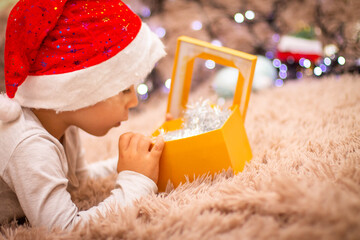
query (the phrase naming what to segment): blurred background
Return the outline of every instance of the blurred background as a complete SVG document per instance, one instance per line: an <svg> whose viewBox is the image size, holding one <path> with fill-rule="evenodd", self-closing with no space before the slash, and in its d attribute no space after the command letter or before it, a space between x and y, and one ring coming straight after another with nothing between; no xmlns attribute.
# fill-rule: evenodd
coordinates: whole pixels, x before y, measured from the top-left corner
<svg viewBox="0 0 360 240"><path fill-rule="evenodd" d="M346 73L359 74L360 70L360 0L231 0L124 0L128 5L137 13L164 42L168 55L158 63L145 82L137 87L138 95L143 104L154 96L161 94L166 95L170 89L171 76L177 37L185 35L203 40L219 46L223 46L258 55L258 61L253 86L254 91L272 87L280 87L288 81L295 81L308 78L321 78L327 75L338 75ZM224 97L228 96L233 84L236 78L236 72L218 65L212 60L198 60L195 65L192 89L206 80L212 79L212 89ZM5 33L7 17L16 0L0 0L0 90L4 92L4 51Z"/></svg>

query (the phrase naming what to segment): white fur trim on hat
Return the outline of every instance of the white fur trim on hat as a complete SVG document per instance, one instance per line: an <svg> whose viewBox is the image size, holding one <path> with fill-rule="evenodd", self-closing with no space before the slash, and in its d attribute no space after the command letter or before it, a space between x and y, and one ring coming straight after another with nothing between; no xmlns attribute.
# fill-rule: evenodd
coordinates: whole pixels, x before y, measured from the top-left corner
<svg viewBox="0 0 360 240"><path fill-rule="evenodd" d="M0 121L7 123L15 120L20 116L21 112L21 106L15 100L11 99L9 99L6 95L2 94L0 94Z"/></svg>
<svg viewBox="0 0 360 240"><path fill-rule="evenodd" d="M164 47L157 35L153 33L145 23L142 23L141 29L133 41L123 50L113 57L97 65L84 69L68 73L52 75L38 76L28 76L25 81L18 89L15 98L21 105L25 107L47 109L52 109L56 111L70 111L79 109L93 105L115 95L124 90L143 81L150 72L158 60L165 55Z"/></svg>

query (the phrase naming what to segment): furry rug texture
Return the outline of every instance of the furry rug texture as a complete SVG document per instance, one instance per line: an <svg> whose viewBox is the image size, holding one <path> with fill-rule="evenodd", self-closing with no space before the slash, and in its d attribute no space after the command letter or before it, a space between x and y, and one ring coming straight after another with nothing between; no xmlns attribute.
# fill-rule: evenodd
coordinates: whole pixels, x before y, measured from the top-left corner
<svg viewBox="0 0 360 240"><path fill-rule="evenodd" d="M1 227L0 238L11 239L201 239L360 239L360 79L358 75L345 75L338 77L326 77L319 79L305 79L301 81L289 82L281 88L273 88L252 94L245 124L253 153L253 159L242 172L234 176L230 170L218 174L214 177L204 176L191 183L186 183L171 191L145 197L136 202L134 206L108 213L106 217L95 219L86 227L67 232L56 229L49 232L44 229L14 223ZM165 111L166 99L160 97L147 103L146 110L131 115L130 120L119 129L112 130L105 138L96 138L82 134L89 161L94 161L116 154L117 137L124 131L135 130L145 133L153 131L161 122ZM105 198L113 187L115 176L99 181L89 181L71 194L78 207L83 211L97 204Z"/></svg>

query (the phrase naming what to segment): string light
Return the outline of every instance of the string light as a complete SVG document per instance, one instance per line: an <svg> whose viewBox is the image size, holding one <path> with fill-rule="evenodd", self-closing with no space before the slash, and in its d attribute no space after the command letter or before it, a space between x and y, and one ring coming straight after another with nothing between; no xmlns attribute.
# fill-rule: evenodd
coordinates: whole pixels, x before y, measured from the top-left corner
<svg viewBox="0 0 360 240"><path fill-rule="evenodd" d="M273 59L274 57L274 53L271 51L267 51L269 52L266 52L265 56L269 59Z"/></svg>
<svg viewBox="0 0 360 240"><path fill-rule="evenodd" d="M327 71L327 67L323 64L320 64L320 69L321 67L322 72L326 72Z"/></svg>
<svg viewBox="0 0 360 240"><path fill-rule="evenodd" d="M222 45L221 41L220 41L216 39L214 39L211 43L216 46L217 46L221 47Z"/></svg>
<svg viewBox="0 0 360 240"><path fill-rule="evenodd" d="M137 88L137 91L139 95L146 95L148 92L148 87L147 85L142 83L143 84L139 84Z"/></svg>
<svg viewBox="0 0 360 240"><path fill-rule="evenodd" d="M279 42L280 38L280 35L278 34L273 34L272 36L272 40L275 42Z"/></svg>
<svg viewBox="0 0 360 240"><path fill-rule="evenodd" d="M287 65L283 64L281 64L280 69L280 71L286 72L288 70Z"/></svg>
<svg viewBox="0 0 360 240"><path fill-rule="evenodd" d="M338 50L337 46L333 44L328 44L330 45L326 45L324 48L324 52L326 56L331 56L335 55L338 51Z"/></svg>
<svg viewBox="0 0 360 240"><path fill-rule="evenodd" d="M273 61L273 65L275 68L279 68L281 65L281 61L278 59L274 59Z"/></svg>
<svg viewBox="0 0 360 240"><path fill-rule="evenodd" d="M296 77L299 79L301 79L303 76L302 72L296 72Z"/></svg>
<svg viewBox="0 0 360 240"><path fill-rule="evenodd" d="M327 57L325 58L324 59L324 63L326 66L330 66L331 64L331 59Z"/></svg>
<svg viewBox="0 0 360 240"><path fill-rule="evenodd" d="M155 32L159 38L163 38L166 34L166 30L162 27L157 27L159 28L156 28Z"/></svg>
<svg viewBox="0 0 360 240"><path fill-rule="evenodd" d="M196 20L197 21L193 21L191 25L191 28L196 31L203 29L202 28L202 23L200 21Z"/></svg>
<svg viewBox="0 0 360 240"><path fill-rule="evenodd" d="M317 66L318 67L315 67L313 71L314 73L314 75L319 76L322 74L322 69L321 68Z"/></svg>
<svg viewBox="0 0 360 240"><path fill-rule="evenodd" d="M285 79L287 76L287 72L283 71L281 71L279 72L279 76L281 79Z"/></svg>
<svg viewBox="0 0 360 240"><path fill-rule="evenodd" d="M306 68L310 68L311 66L311 61L309 59L305 59L303 62L304 67Z"/></svg>
<svg viewBox="0 0 360 240"><path fill-rule="evenodd" d="M236 13L234 16L234 18L235 22L240 23L244 22L245 18L244 18L243 14L239 13Z"/></svg>
<svg viewBox="0 0 360 240"><path fill-rule="evenodd" d="M344 57L343 56L339 56L337 60L337 61L340 65L344 65L346 61Z"/></svg>
<svg viewBox="0 0 360 240"><path fill-rule="evenodd" d="M166 80L165 83L165 87L168 89L170 89L171 85L171 79L170 78Z"/></svg>
<svg viewBox="0 0 360 240"><path fill-rule="evenodd" d="M247 12L246 10L245 17L249 20L253 20L255 17L255 13L253 11L249 10Z"/></svg>
<svg viewBox="0 0 360 240"><path fill-rule="evenodd" d="M304 64L305 58L300 58L299 63L300 66L303 67L304 67Z"/></svg>
<svg viewBox="0 0 360 240"><path fill-rule="evenodd" d="M274 84L275 84L276 87L282 87L284 83L282 79L276 79Z"/></svg>
<svg viewBox="0 0 360 240"><path fill-rule="evenodd" d="M206 60L205 63L205 67L209 69L214 69L216 65L216 63L212 60Z"/></svg>
<svg viewBox="0 0 360 240"><path fill-rule="evenodd" d="M145 8L144 6L141 10L141 16L146 17L144 18L150 17L151 13L151 12L150 8L145 6Z"/></svg>

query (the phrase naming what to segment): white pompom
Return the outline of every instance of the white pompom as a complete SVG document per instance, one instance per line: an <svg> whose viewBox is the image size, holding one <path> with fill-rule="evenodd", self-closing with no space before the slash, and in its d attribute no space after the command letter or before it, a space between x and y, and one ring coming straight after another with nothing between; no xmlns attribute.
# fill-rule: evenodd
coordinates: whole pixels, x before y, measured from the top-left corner
<svg viewBox="0 0 360 240"><path fill-rule="evenodd" d="M4 94L0 94L0 121L7 123L15 120L20 116L21 112L21 107L19 103L14 100L10 99L5 95Z"/></svg>

